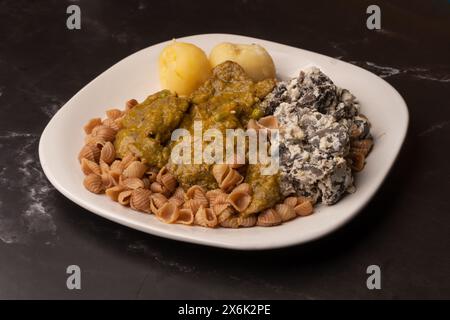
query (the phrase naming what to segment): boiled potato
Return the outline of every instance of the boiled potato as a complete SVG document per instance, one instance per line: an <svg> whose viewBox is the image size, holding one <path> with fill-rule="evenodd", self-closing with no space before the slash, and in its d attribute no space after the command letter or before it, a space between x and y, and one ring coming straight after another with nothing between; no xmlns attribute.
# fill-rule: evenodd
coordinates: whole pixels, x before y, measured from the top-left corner
<svg viewBox="0 0 450 320"><path fill-rule="evenodd" d="M208 59L205 53L199 48L193 44L174 41L165 48L162 51L159 58L159 72L161 85L164 89L168 89L180 95L188 95L200 86L211 74L211 67Z"/></svg>
<svg viewBox="0 0 450 320"><path fill-rule="evenodd" d="M275 68L273 60L266 50L261 46L257 44L243 44L221 43L213 48L209 57L212 67L213 67L228 60L238 63L254 81L258 81L269 78L275 78Z"/></svg>

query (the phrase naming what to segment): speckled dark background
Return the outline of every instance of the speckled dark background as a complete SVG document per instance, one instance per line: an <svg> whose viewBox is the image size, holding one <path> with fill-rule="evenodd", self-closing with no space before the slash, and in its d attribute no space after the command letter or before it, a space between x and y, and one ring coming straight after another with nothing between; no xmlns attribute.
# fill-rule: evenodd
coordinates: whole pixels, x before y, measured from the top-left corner
<svg viewBox="0 0 450 320"><path fill-rule="evenodd" d="M370 31L365 27L366 9L372 1L160 1L45 1L1 0L0 8L0 299L41 298L123 298L128 299L173 298L242 299L249 298L288 299L355 298L450 298L450 171L449 167L450 125L450 2L445 0L419 1L376 1L382 11L382 31ZM105 220L84 210L62 196L47 181L40 168L37 151L40 134L51 117L71 96L104 70L135 51L174 37L213 32L234 33L262 38L314 51L354 63L381 76L395 87L406 100L410 113L410 126L404 147L393 170L376 196L355 220L330 236L309 244L275 251L257 252L236 252L180 243L144 234ZM65 25L67 6L73 3L80 5L82 13L82 30L70 32ZM366 287L366 267L372 264L380 265L382 272L382 291L369 291ZM82 291L66 290L66 266L76 264L82 268Z"/></svg>

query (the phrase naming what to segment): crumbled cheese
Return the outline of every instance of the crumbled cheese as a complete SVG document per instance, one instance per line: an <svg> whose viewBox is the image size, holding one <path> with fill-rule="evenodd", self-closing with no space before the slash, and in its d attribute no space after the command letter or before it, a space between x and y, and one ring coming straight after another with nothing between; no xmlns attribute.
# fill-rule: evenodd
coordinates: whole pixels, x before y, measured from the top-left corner
<svg viewBox="0 0 450 320"><path fill-rule="evenodd" d="M359 114L359 106L354 96L347 90L336 87L330 79L316 67L301 72L299 76L288 81L280 82L262 103L266 114L273 114L277 119L280 125L280 185L282 193L286 196L293 194L311 196L329 205L337 202L345 192L354 191L352 171L345 158L349 152L351 131L356 130L363 133L361 137L369 135L370 125L366 118Z"/></svg>

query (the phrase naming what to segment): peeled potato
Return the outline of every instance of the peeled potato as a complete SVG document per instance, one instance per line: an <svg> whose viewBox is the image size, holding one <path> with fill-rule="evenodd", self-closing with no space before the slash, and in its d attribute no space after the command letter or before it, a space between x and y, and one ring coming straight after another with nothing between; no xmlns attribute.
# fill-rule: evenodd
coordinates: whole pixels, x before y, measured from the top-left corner
<svg viewBox="0 0 450 320"><path fill-rule="evenodd" d="M206 55L202 50L193 44L173 41L173 43L164 48L159 57L159 72L161 85L164 89L168 89L175 92L180 95L188 95L200 86L211 74L211 67Z"/></svg>
<svg viewBox="0 0 450 320"><path fill-rule="evenodd" d="M238 63L254 81L258 81L269 78L275 78L275 68L273 60L266 50L261 46L257 44L242 44L222 43L215 46L212 50L209 57L212 67L213 67L228 60Z"/></svg>

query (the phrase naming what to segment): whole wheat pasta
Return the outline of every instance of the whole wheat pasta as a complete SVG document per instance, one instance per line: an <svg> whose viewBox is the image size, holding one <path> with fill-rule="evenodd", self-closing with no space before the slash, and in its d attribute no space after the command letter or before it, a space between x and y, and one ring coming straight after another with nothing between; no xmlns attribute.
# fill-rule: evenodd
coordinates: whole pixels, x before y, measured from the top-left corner
<svg viewBox="0 0 450 320"><path fill-rule="evenodd" d="M118 194L118 203L120 203L122 205L127 206L129 205L132 192L132 190L124 190Z"/></svg>
<svg viewBox="0 0 450 320"><path fill-rule="evenodd" d="M157 212L156 215L159 219L166 223L173 223L178 219L179 215L179 211L177 207L174 203L170 202L166 202Z"/></svg>
<svg viewBox="0 0 450 320"><path fill-rule="evenodd" d="M242 191L237 188L239 187L237 187L228 195L228 199L227 200L230 205L239 212L243 212L246 208L247 209L251 202L252 197L251 196L247 191ZM244 187L240 189L244 190Z"/></svg>
<svg viewBox="0 0 450 320"><path fill-rule="evenodd" d="M100 156L100 160L104 161L105 163L109 165L112 164L116 157L116 154L114 146L111 142L107 141L101 150Z"/></svg>
<svg viewBox="0 0 450 320"><path fill-rule="evenodd" d="M81 168L82 172L86 175L93 174L95 174L99 176L101 175L101 171L100 166L96 163L85 158L84 157L81 161Z"/></svg>
<svg viewBox="0 0 450 320"><path fill-rule="evenodd" d="M210 208L206 208L202 206L201 206L195 214L194 219L194 223L201 226L208 227L212 228L217 226L218 224L217 216L214 214Z"/></svg>
<svg viewBox="0 0 450 320"><path fill-rule="evenodd" d="M275 206L275 210L280 216L283 222L291 220L295 218L296 216L295 210L294 207L288 205L283 203L284 204L278 204Z"/></svg>
<svg viewBox="0 0 450 320"><path fill-rule="evenodd" d="M97 146L91 145L84 145L82 149L80 151L78 157L79 162L81 163L81 160L84 158L91 161L96 162L98 162L100 157L101 152L99 148Z"/></svg>
<svg viewBox="0 0 450 320"><path fill-rule="evenodd" d="M245 217L239 217L238 221L239 225L239 227L245 227L243 228L250 227L254 227L257 221L257 216L255 215L249 215Z"/></svg>
<svg viewBox="0 0 450 320"><path fill-rule="evenodd" d="M152 193L150 196L150 209L152 213L156 215L158 211L168 200L163 194L157 193Z"/></svg>
<svg viewBox="0 0 450 320"><path fill-rule="evenodd" d="M108 109L106 112L107 117L112 120L115 120L123 116L123 111L122 111L118 109L112 108L114 109Z"/></svg>
<svg viewBox="0 0 450 320"><path fill-rule="evenodd" d="M220 189L215 189L213 190L207 191L205 194L206 198L207 198L210 205L212 207L219 204L223 204L227 202L227 199L228 195Z"/></svg>
<svg viewBox="0 0 450 320"><path fill-rule="evenodd" d="M104 190L102 180L100 176L96 174L92 173L85 177L83 183L85 188L89 191L98 194L102 193Z"/></svg>
<svg viewBox="0 0 450 320"><path fill-rule="evenodd" d="M258 215L257 223L255 223L259 226L263 226L265 227L278 225L282 223L282 219L281 217L274 209L270 208L265 210Z"/></svg>
<svg viewBox="0 0 450 320"><path fill-rule="evenodd" d="M114 201L118 202L118 197L121 192L125 190L123 186L117 185L115 186L114 186L105 190L105 194Z"/></svg>
<svg viewBox="0 0 450 320"><path fill-rule="evenodd" d="M177 217L176 223L180 224L191 225L193 224L194 220L194 214L192 211L192 210L186 208L182 208L177 212L179 212L178 219Z"/></svg>
<svg viewBox="0 0 450 320"><path fill-rule="evenodd" d="M101 125L102 121L101 118L92 118L94 119L90 119L86 125L83 128L86 134L91 134L92 130L96 127L100 125Z"/></svg>
<svg viewBox="0 0 450 320"><path fill-rule="evenodd" d="M313 211L314 210L311 201L307 200L297 205L296 206L294 209L295 213L299 216L305 216L310 215Z"/></svg>
<svg viewBox="0 0 450 320"><path fill-rule="evenodd" d="M132 191L130 201L130 207L135 210L137 211L146 212L150 212L150 199L151 191L147 189L145 189L139 188L141 189L136 189Z"/></svg>
<svg viewBox="0 0 450 320"><path fill-rule="evenodd" d="M228 192L243 181L243 177L234 169L230 168L228 165L222 164L215 164L212 169L212 173L217 182L219 186L223 191Z"/></svg>

